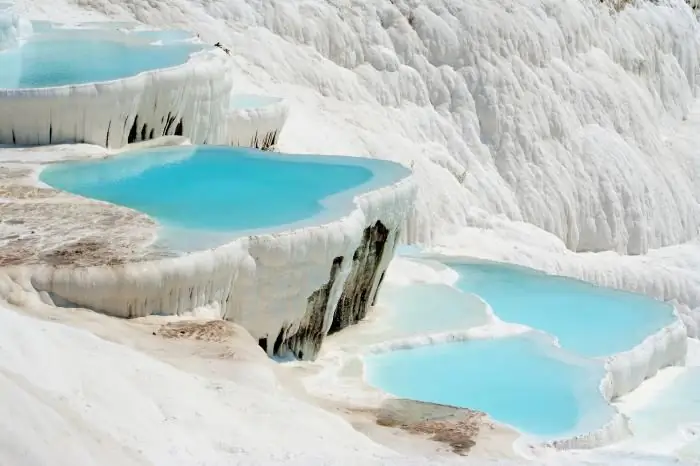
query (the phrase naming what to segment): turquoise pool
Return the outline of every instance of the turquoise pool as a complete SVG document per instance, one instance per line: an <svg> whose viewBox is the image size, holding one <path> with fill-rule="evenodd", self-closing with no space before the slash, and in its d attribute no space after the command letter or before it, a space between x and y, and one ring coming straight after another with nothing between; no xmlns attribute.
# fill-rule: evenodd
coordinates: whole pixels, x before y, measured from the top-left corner
<svg viewBox="0 0 700 466"><path fill-rule="evenodd" d="M7 89L41 88L109 81L133 76L143 72L180 65L186 62L191 54L202 49L202 45L190 43L172 43L161 45L151 45L147 43L121 42L117 39L106 39L97 37L90 39L67 33L57 33L56 37L44 37L33 39L19 47L0 52L0 88Z"/></svg>
<svg viewBox="0 0 700 466"><path fill-rule="evenodd" d="M598 287L580 281L538 273L524 268L494 263L449 263L448 265L459 273L460 278L456 285L460 290L478 295L490 304L495 314L504 321L520 323L548 333L556 337L562 347L587 357L602 357L629 350L651 335L674 321L673 308L669 305L641 295Z"/></svg>
<svg viewBox="0 0 700 466"><path fill-rule="evenodd" d="M544 439L552 439L591 431L601 427L612 418L614 411L602 397L599 388L604 372L603 363L566 355L538 336L527 335L491 340L474 340L433 345L370 355L365 358L365 376L368 382L398 397L475 409L486 412L495 420L508 424L525 433Z"/></svg>
<svg viewBox="0 0 700 466"><path fill-rule="evenodd" d="M128 207L146 213L164 226L192 230L226 232L246 232L334 219L351 208L353 195L395 182L409 174L408 169L388 161L334 156L277 155L252 149L212 146L181 146L145 150L100 160L60 163L41 171L40 180L58 189Z"/></svg>

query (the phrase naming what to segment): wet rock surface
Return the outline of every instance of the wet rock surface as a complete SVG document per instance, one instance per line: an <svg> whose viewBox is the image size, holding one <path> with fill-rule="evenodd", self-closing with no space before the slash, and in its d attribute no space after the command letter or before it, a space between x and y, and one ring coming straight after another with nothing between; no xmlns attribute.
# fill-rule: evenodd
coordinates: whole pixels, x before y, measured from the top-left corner
<svg viewBox="0 0 700 466"><path fill-rule="evenodd" d="M383 272L379 270L386 245L390 232L380 220L364 230L362 241L353 256L352 269L344 285L343 291L335 311L329 333L332 334L358 322L366 316L369 307L373 302L378 289L375 285L375 280L379 278Z"/></svg>
<svg viewBox="0 0 700 466"><path fill-rule="evenodd" d="M484 413L463 408L404 399L388 399L379 408L359 410L363 412L370 412L375 418L375 423L381 426L397 428L413 434L426 435L431 440L449 445L453 452L460 455L467 455L470 449L476 444L476 440L482 428L492 428L492 425Z"/></svg>
<svg viewBox="0 0 700 466"><path fill-rule="evenodd" d="M19 164L0 165L0 267L41 264L78 267L96 265L111 265L163 257L168 255L150 246L155 236L156 223L145 215L124 207L83 198L51 188L35 185L32 176L33 170Z"/></svg>
<svg viewBox="0 0 700 466"><path fill-rule="evenodd" d="M331 268L329 281L309 297L305 317L296 333L284 341L284 337L281 332L273 350L276 355L290 350L298 359L310 359L315 357L320 349L323 340L325 336L324 323L329 303L331 291L336 281L337 274L342 266L344 258L340 256L334 259Z"/></svg>

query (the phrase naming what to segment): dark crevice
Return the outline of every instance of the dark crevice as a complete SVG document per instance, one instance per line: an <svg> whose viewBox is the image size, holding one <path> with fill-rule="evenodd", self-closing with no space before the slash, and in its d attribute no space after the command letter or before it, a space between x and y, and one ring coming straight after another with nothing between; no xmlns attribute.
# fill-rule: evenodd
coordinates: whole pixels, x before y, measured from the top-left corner
<svg viewBox="0 0 700 466"><path fill-rule="evenodd" d="M280 331L276 339L274 344L273 351L274 354L278 354L284 339L285 331L284 327L283 329L280 329Z"/></svg>
<svg viewBox="0 0 700 466"><path fill-rule="evenodd" d="M374 302L378 287L374 288L375 279L380 267L386 243L389 237L389 231L380 220L364 230L362 241L353 256L352 268L345 283L344 288L334 314L329 333L330 335L358 322L366 316L369 306Z"/></svg>
<svg viewBox="0 0 700 466"><path fill-rule="evenodd" d="M173 116L171 112L168 112L167 120L163 131L163 136L168 135L171 127L175 120L175 116Z"/></svg>
<svg viewBox="0 0 700 466"><path fill-rule="evenodd" d="M16 138L14 128L12 131L12 140L13 144L16 144Z"/></svg>
<svg viewBox="0 0 700 466"><path fill-rule="evenodd" d="M144 124L141 130L141 134L140 134L142 142L146 140L147 130L147 126L148 125Z"/></svg>
<svg viewBox="0 0 700 466"><path fill-rule="evenodd" d="M256 148L262 150L268 150L276 145L278 138L278 131L269 132L265 134L265 136L261 138L257 130L252 137L249 143L250 147ZM232 143L234 145L236 144L233 140Z"/></svg>
<svg viewBox="0 0 700 466"><path fill-rule="evenodd" d="M180 119L175 129L174 135L177 136L182 136L183 134L183 121L184 120Z"/></svg>
<svg viewBox="0 0 700 466"><path fill-rule="evenodd" d="M130 144L136 141L138 128L138 115L135 116L135 117L128 136L128 143Z"/></svg>
<svg viewBox="0 0 700 466"><path fill-rule="evenodd" d="M111 119L110 122L108 124L105 141L105 147L109 147L109 139L111 127Z"/></svg>
<svg viewBox="0 0 700 466"><path fill-rule="evenodd" d="M149 134L149 140L155 139L154 138L154 128L151 128Z"/></svg>
<svg viewBox="0 0 700 466"><path fill-rule="evenodd" d="M325 318L331 291L343 262L343 256L338 256L333 261L330 272L328 282L320 288L312 293L307 300L307 306L304 318L295 334L290 337L279 345L275 344L275 352L277 355L281 351L291 350L296 355L298 359L310 358L314 358L318 352L325 335L324 328Z"/></svg>
<svg viewBox="0 0 700 466"><path fill-rule="evenodd" d="M266 353L267 351L267 337L263 337L263 338L258 339L258 344Z"/></svg>
<svg viewBox="0 0 700 466"><path fill-rule="evenodd" d="M52 142L52 138L53 132L52 124L50 124L49 133L49 144L53 143Z"/></svg>

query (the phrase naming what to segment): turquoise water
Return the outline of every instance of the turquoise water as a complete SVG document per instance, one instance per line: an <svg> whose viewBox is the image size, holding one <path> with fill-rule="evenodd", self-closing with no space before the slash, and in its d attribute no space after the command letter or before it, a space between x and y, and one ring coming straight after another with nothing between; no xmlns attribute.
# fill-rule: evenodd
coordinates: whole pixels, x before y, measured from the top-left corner
<svg viewBox="0 0 700 466"><path fill-rule="evenodd" d="M343 157L275 155L251 149L210 146L183 146L147 150L96 161L68 162L49 167L40 174L41 181L62 190L132 208L148 214L165 226L190 229L225 232L260 229L307 220L324 212L337 216L339 208L346 209L350 205L351 195L339 204L324 205L326 198L335 194L394 181L408 175L408 169L386 161Z"/></svg>
<svg viewBox="0 0 700 466"><path fill-rule="evenodd" d="M50 40L33 40L17 48L0 52L0 88L9 89L38 88L109 81L132 76L145 71L171 67L185 63L191 54L202 49L201 45L185 43L165 45L129 44L113 40L97 39L58 38Z"/></svg>
<svg viewBox="0 0 700 466"><path fill-rule="evenodd" d="M510 338L448 343L377 354L366 357L365 373L368 382L398 397L475 409L486 412L494 419L531 435L548 439L590 431L600 427L612 418L613 410L600 395L599 384L605 372L601 362L578 359L563 359L548 342L541 342L528 335Z"/></svg>
<svg viewBox="0 0 700 466"><path fill-rule="evenodd" d="M379 326L391 329L392 338L422 334L432 334L467 329L488 324L490 320L490 316L478 298L445 284L423 283L415 283L408 286L399 286L392 283L385 283L382 288L377 303L387 309L377 316L374 323Z"/></svg>
<svg viewBox="0 0 700 466"><path fill-rule="evenodd" d="M460 290L477 294L490 304L495 314L504 321L524 324L555 336L562 347L584 356L593 357L605 356L629 350L657 331L674 321L671 306L644 296L598 287L579 281L532 272L527 269L492 263L458 264L447 264L459 273L460 279L456 285Z"/></svg>

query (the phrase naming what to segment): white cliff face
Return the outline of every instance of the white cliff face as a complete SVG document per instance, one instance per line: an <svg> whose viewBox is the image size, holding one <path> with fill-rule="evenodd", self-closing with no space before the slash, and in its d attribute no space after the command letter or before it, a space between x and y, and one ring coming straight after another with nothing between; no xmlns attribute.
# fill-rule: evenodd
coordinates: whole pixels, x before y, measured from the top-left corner
<svg viewBox="0 0 700 466"><path fill-rule="evenodd" d="M286 100L281 98L247 95L238 95L234 94L231 99L229 111L227 118L229 135L228 144L235 146L242 146L259 148L265 150L276 145L289 113L289 106Z"/></svg>
<svg viewBox="0 0 700 466"><path fill-rule="evenodd" d="M29 257L10 262L0 269L0 296L17 305L26 306L34 299L61 306L76 305L117 317L130 318L152 315L181 315L205 307L215 310L221 318L233 321L246 328L271 355L291 351L301 359L314 358L326 333L339 330L363 318L373 301L415 198L415 185L407 169L393 177L393 182L356 196L349 211L338 210L339 219L327 223L273 233L239 237L222 246L177 257L158 258L158 250L147 256L130 256L127 246L119 256L107 251L89 227L91 214L86 210L103 208L104 216L120 215L123 221L129 209L115 208L68 197L53 197L63 203L74 222L85 223L85 229L76 224L75 235L86 236L57 251L36 253L40 257L31 264ZM44 194L32 191L35 201L8 200L8 206L17 204L29 217L40 212L32 207L43 206L57 193L45 190ZM130 244L121 227L110 232L119 244ZM145 226L141 215L132 219L137 232ZM144 231L131 246L137 251L148 232ZM56 256L70 257L66 263L51 263ZM4 188L10 196L14 193L13 185ZM60 234L50 229L35 234ZM6 251L13 250L11 241L4 246ZM93 257L91 263L83 263L88 256Z"/></svg>
<svg viewBox="0 0 700 466"><path fill-rule="evenodd" d="M633 254L692 239L700 225L698 170L693 150L670 150L665 138L687 113L694 98L700 53L695 15L682 0L631 5L617 13L598 3L573 0L514 1L510 0L352 1L341 4L311 0L296 2L272 1L268 3L178 0L167 10L136 0L115 4L107 0L93 0L89 8L120 18L136 18L158 26L174 22L186 24L210 40L224 40L233 48L242 83L279 95L290 95L296 114L288 124L300 130L281 146L286 151L357 153L415 161L420 189L412 238L429 241L447 229L479 224L482 211L530 223L556 235L572 250L610 250ZM228 23L246 25L246 29L228 28Z"/></svg>
<svg viewBox="0 0 700 466"><path fill-rule="evenodd" d="M225 102L231 91L231 82L225 78L226 65L221 51L198 52L184 65L162 70L148 71L129 78L106 82L38 89L0 89L0 140L3 144L40 145L82 142L116 148L132 143L168 135L185 136L195 143L225 143L227 138L225 119L228 109Z"/></svg>

